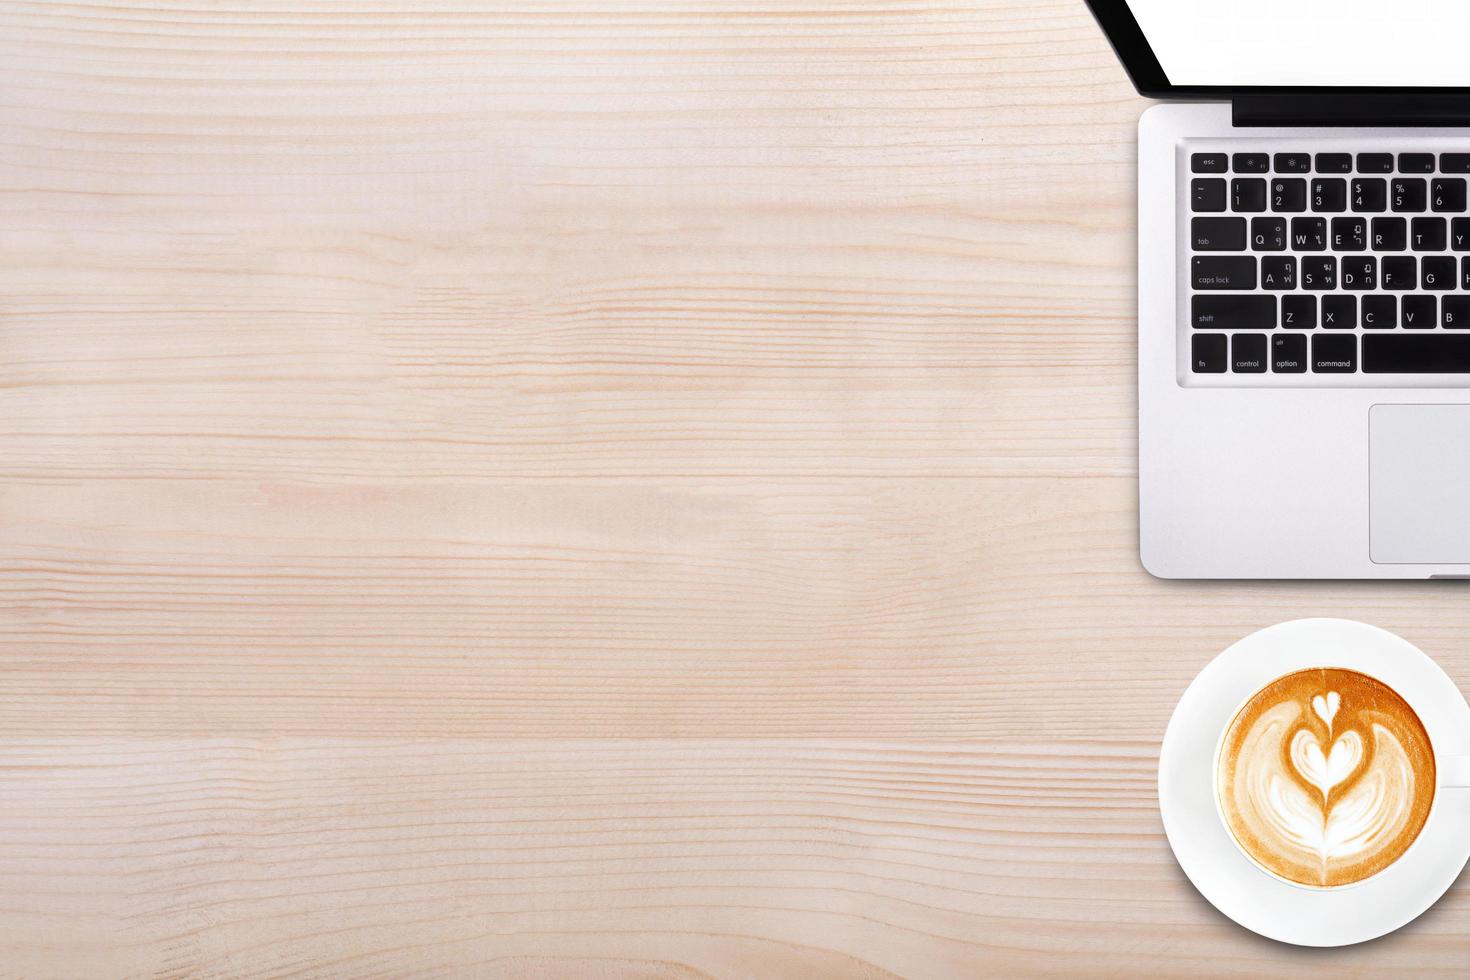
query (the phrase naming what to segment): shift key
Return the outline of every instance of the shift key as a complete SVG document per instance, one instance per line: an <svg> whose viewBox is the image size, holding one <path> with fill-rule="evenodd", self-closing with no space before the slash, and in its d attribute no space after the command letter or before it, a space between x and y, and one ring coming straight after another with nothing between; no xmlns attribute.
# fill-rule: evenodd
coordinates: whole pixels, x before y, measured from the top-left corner
<svg viewBox="0 0 1470 980"><path fill-rule="evenodd" d="M1194 328L1201 329L1230 330L1239 329L1273 329L1277 326L1276 317L1276 297L1269 295L1196 295L1191 298L1191 321Z"/></svg>
<svg viewBox="0 0 1470 980"><path fill-rule="evenodd" d="M1192 259L1192 280L1195 290L1251 290L1257 287L1256 261L1253 256L1197 256Z"/></svg>

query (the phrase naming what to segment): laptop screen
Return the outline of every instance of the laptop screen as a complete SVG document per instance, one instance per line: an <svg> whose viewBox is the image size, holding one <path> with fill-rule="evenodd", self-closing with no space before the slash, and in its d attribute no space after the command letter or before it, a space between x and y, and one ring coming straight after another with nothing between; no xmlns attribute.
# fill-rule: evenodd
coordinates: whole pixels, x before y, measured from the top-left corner
<svg viewBox="0 0 1470 980"><path fill-rule="evenodd" d="M1141 30L1172 86L1225 86L1470 87L1470 0L1243 0L1126 0Z"/></svg>

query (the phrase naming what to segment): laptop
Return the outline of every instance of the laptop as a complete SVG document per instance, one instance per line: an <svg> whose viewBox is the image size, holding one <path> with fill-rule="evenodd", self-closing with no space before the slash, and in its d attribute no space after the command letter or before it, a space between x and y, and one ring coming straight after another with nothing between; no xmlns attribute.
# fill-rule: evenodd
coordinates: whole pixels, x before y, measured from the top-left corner
<svg viewBox="0 0 1470 980"><path fill-rule="evenodd" d="M1147 570L1161 578L1336 579L1470 578L1470 58L1470 5L1456 0L1333 0L1088 0L1139 93L1165 101L1142 114L1138 134L1140 555Z"/></svg>

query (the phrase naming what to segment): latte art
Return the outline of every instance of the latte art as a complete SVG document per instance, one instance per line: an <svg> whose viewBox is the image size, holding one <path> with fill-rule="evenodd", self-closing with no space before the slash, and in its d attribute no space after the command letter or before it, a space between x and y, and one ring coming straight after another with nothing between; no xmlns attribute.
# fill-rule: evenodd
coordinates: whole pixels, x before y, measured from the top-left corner
<svg viewBox="0 0 1470 980"><path fill-rule="evenodd" d="M1233 719L1223 741L1217 765L1217 795L1225 822L1242 849L1267 871L1297 883L1327 888L1352 883L1384 870L1408 849L1427 820L1435 789L1435 762L1426 731L1411 707L1394 690L1366 675L1343 669L1311 669L1281 677L1254 695Z"/></svg>

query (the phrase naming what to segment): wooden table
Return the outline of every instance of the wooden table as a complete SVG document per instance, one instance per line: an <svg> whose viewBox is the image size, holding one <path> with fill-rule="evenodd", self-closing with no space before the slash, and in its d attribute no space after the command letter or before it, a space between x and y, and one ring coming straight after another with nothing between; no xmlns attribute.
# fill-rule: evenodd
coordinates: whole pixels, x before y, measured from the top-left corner
<svg viewBox="0 0 1470 980"><path fill-rule="evenodd" d="M1349 615L1398 631L1470 681L1470 594L1448 585L1190 584L1151 580L1135 554L1134 125L1143 107L1078 0L755 2L748 0L257 0L0 1L0 386L4 637L0 656L0 973L6 976L924 976L1463 972L1470 957L1470 879L1402 933L1358 949L1312 954L1254 938L1211 911L1172 862L1155 806L1155 753L1172 704L1208 657L1251 629L1301 615Z"/></svg>

